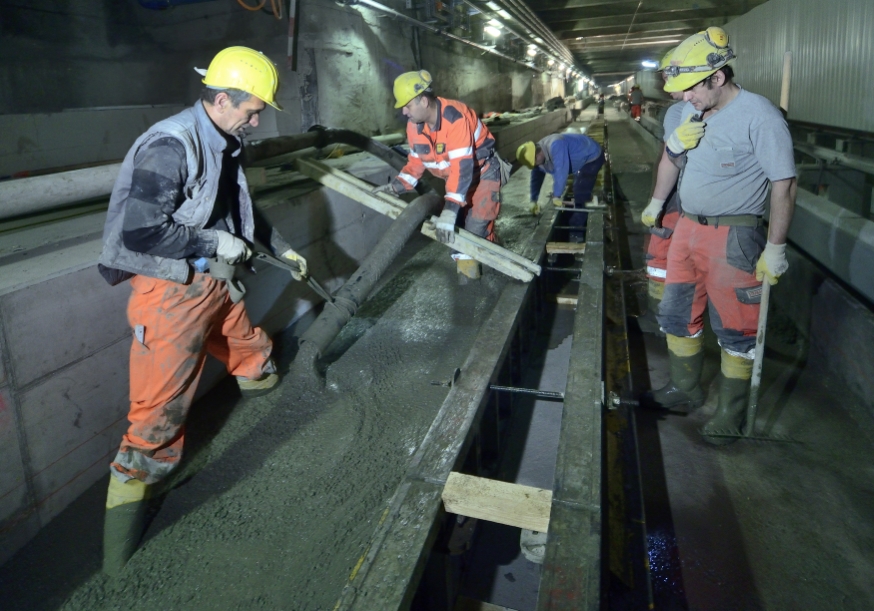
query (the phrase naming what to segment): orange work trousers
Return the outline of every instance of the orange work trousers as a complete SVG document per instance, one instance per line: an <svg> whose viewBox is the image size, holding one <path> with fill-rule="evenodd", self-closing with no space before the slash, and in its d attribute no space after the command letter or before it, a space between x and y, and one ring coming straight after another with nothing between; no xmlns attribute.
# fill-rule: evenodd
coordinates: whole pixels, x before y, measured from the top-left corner
<svg viewBox="0 0 874 611"><path fill-rule="evenodd" d="M675 209L666 212L662 219L662 229L652 229L646 255L646 268L648 278L657 282L664 283L667 275L667 258L673 232L679 218L679 211Z"/></svg>
<svg viewBox="0 0 874 611"><path fill-rule="evenodd" d="M469 192L464 223L464 227L467 231L493 242L497 241L494 229L496 219L500 211L501 203L501 186L500 165L496 158L492 158L483 169L478 184Z"/></svg>
<svg viewBox="0 0 874 611"><path fill-rule="evenodd" d="M694 337L703 330L703 312L708 307L711 324L722 348L732 353L751 357L755 347L762 283L755 278L755 267L766 241L763 227L704 225L681 215L673 233L668 254L667 274L664 295L659 307L658 322L665 332L680 337Z"/></svg>
<svg viewBox="0 0 874 611"><path fill-rule="evenodd" d="M206 274L196 273L189 285L137 275L131 279L132 292L128 306L128 319L134 333L130 356L130 425L110 469L123 479L136 478L148 484L157 483L177 467L182 455L185 423L208 353L220 360L232 375L255 379L272 370L272 342L262 329L252 326L242 302L231 302L225 283Z"/></svg>

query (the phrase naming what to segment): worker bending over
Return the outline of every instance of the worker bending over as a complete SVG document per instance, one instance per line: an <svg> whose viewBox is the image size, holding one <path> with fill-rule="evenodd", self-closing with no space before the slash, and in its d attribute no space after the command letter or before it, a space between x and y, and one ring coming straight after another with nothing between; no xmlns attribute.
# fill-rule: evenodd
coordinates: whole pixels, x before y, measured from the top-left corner
<svg viewBox="0 0 874 611"><path fill-rule="evenodd" d="M472 109L460 101L437 97L432 90L432 77L426 70L403 73L394 82L395 108L400 108L408 121L406 130L409 147L408 161L394 180L379 189L398 194L408 192L415 188L426 169L433 175L446 181L445 203L436 225L437 238L444 243L453 243L456 223L461 215L465 230L490 241L496 241L495 224L501 205L502 165L495 149L494 137ZM454 255L460 273L473 277L479 277L479 264L465 255Z"/></svg>
<svg viewBox="0 0 874 611"><path fill-rule="evenodd" d="M573 174L573 196L574 208L581 209L591 198L598 174L605 161L603 150L598 143L586 135L565 133L547 136L536 143L529 141L519 146L516 153L518 161L532 170L530 178L530 209L533 215L540 212L538 201L543 182L547 173L552 175L553 181L552 203L557 207L562 207L562 198L569 175ZM578 212L571 215L570 225L579 228L571 231L571 241L584 242L588 212Z"/></svg>
<svg viewBox="0 0 874 611"><path fill-rule="evenodd" d="M152 486L168 476L178 465L182 455L185 423L208 353L219 359L236 379L243 394L265 392L279 381L271 357L272 343L264 331L251 325L240 294L228 292L234 265L248 261L255 237L285 258L296 261L305 276L307 263L255 211L239 156L242 150L241 133L249 126L256 127L266 103L279 109L274 99L278 83L277 69L263 54L244 47L230 47L218 53L204 73L202 97L194 106L158 123L137 139L125 158L111 196L98 269L112 286L130 278L131 292L127 313L134 334L130 356L130 425L111 464L104 537L104 571L117 575L135 549L145 526L146 502Z"/></svg>
<svg viewBox="0 0 874 611"><path fill-rule="evenodd" d="M700 384L703 354L703 311L708 304L711 323L721 348L721 377L717 412L701 429L707 441L716 444L730 443L735 438L707 436L720 431L742 429L755 349L762 279L773 285L788 266L785 255L786 237L794 209L796 186L793 147L787 124L779 110L765 98L744 90L732 82L733 71L727 63L735 57L725 32L715 26L686 39L671 55L665 92L684 92L684 100L690 103L683 110L682 121L665 143L669 155L683 166L679 186L682 211L671 240L668 256L665 290L658 319L667 334L671 379L667 386L653 392L650 400L659 407L669 407L683 403L698 406L706 399ZM770 230L766 241L762 218L770 185Z"/></svg>
<svg viewBox="0 0 874 611"><path fill-rule="evenodd" d="M676 186L680 170L672 161L663 142L659 159L655 169L655 184L650 202L641 215L641 222L650 229L650 237L645 257L648 282L648 308L646 316L638 319L644 332L660 333L655 318L664 292L667 264L667 255L672 235L680 214L680 204ZM683 108L687 105L683 98L683 92L669 92L670 97L677 101L666 112L663 120L664 134L663 140L666 141L680 124ZM668 77L663 72L670 62L672 51L665 55L661 61L659 70L665 83Z"/></svg>

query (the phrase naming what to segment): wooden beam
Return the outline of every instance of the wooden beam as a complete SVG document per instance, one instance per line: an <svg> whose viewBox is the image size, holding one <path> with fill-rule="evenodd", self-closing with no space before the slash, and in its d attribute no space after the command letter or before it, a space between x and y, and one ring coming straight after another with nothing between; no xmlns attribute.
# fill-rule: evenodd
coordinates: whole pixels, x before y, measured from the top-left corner
<svg viewBox="0 0 874 611"><path fill-rule="evenodd" d="M559 304L572 305L576 306L578 302L578 297L574 295L552 294L548 296L549 300L555 303Z"/></svg>
<svg viewBox="0 0 874 611"><path fill-rule="evenodd" d="M373 193L374 186L367 182L319 162L308 159L297 159L296 164L300 172L328 187L382 214L394 219L398 217L407 204L400 198L383 193Z"/></svg>
<svg viewBox="0 0 874 611"><path fill-rule="evenodd" d="M527 283L533 279L535 272L517 262L516 257L521 258L527 263L536 267L536 275L540 274L540 266L506 249L500 247L463 229L456 229L454 243L445 245L451 248L493 268L504 274ZM438 218L434 216L424 223L420 233L438 242L434 222Z"/></svg>
<svg viewBox="0 0 874 611"><path fill-rule="evenodd" d="M549 242L546 244L546 252L549 254L583 254L587 244L583 243Z"/></svg>
<svg viewBox="0 0 874 611"><path fill-rule="evenodd" d="M552 491L452 472L448 477L442 493L442 498L447 512L540 532L547 532L552 500Z"/></svg>

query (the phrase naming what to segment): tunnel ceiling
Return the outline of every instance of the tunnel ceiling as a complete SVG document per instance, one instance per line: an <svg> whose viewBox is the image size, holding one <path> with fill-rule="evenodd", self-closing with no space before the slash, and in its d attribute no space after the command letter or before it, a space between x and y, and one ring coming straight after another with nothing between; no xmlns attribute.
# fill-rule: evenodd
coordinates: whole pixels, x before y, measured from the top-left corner
<svg viewBox="0 0 874 611"><path fill-rule="evenodd" d="M713 25L722 25L762 4L768 0L723 0L718 2L703 0L527 0L528 5L556 36L573 54L579 66L585 68L600 85L610 84L639 70L644 59L659 60L668 51L688 36Z"/></svg>

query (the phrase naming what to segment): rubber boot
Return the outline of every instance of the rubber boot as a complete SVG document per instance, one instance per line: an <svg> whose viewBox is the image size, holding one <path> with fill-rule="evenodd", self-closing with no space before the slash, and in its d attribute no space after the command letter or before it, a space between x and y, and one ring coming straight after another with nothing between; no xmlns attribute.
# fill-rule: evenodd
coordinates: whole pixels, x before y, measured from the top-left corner
<svg viewBox="0 0 874 611"><path fill-rule="evenodd" d="M688 404L691 409L699 407L705 402L706 396L700 385L700 380L703 363L703 335L695 338L679 337L667 333L670 374L671 378L667 385L661 388L645 394L642 399L642 404L647 407L666 409L684 404Z"/></svg>
<svg viewBox="0 0 874 611"><path fill-rule="evenodd" d="M659 310L659 306L664 292L664 283L649 279L648 281L647 304L647 309L646 313L637 319L639 325L642 332L653 334L659 337L665 337L665 333L661 329L656 316Z"/></svg>
<svg viewBox="0 0 874 611"><path fill-rule="evenodd" d="M460 257L456 259L457 271L461 283L465 283L471 280L478 280L482 274L482 268L479 262L469 257L463 258Z"/></svg>
<svg viewBox="0 0 874 611"><path fill-rule="evenodd" d="M718 407L713 417L699 431L707 442L716 445L726 445L735 442L738 437L715 437L708 434L719 433L741 434L746 417L747 401L753 363L752 359L731 355L722 350L721 366L722 378L720 382Z"/></svg>
<svg viewBox="0 0 874 611"><path fill-rule="evenodd" d="M104 547L103 572L111 577L117 577L135 551L144 531L147 511L147 503L151 486L135 478L124 482L111 474L108 488L104 528Z"/></svg>

